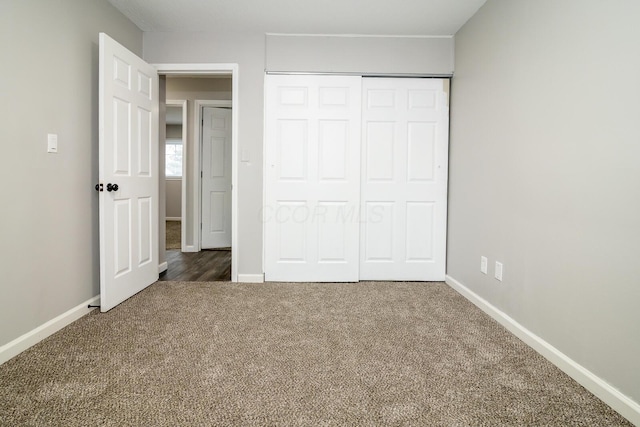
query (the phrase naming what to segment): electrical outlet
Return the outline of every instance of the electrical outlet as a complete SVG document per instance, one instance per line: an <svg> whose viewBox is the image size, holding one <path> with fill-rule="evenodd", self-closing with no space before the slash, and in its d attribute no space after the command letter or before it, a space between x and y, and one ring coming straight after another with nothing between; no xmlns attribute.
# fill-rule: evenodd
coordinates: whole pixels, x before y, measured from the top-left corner
<svg viewBox="0 0 640 427"><path fill-rule="evenodd" d="M499 262L496 261L495 266L495 277L498 281L502 281L503 279L503 264Z"/></svg>
<svg viewBox="0 0 640 427"><path fill-rule="evenodd" d="M485 256L481 256L480 270L481 272L482 273L486 275L488 271L488 260Z"/></svg>

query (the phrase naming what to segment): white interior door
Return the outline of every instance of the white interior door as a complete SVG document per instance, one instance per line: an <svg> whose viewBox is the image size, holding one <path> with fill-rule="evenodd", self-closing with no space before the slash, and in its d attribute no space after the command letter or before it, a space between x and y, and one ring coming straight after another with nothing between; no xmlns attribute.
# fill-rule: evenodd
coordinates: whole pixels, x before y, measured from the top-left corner
<svg viewBox="0 0 640 427"><path fill-rule="evenodd" d="M358 281L359 226L358 219L360 180L360 122L361 77L335 76L289 76L267 75L265 82L266 91L265 162L266 189L264 214L265 240L265 279L269 281Z"/></svg>
<svg viewBox="0 0 640 427"><path fill-rule="evenodd" d="M99 193L100 239L100 275L101 311L106 311L158 280L158 77L155 69L102 32L99 38L100 47L99 90L99 180L103 190Z"/></svg>
<svg viewBox="0 0 640 427"><path fill-rule="evenodd" d="M231 108L203 107L202 140L202 234L201 245L202 249L231 247L231 184L232 180L231 171L232 164L231 151Z"/></svg>
<svg viewBox="0 0 640 427"><path fill-rule="evenodd" d="M361 208L363 216L360 239L360 280L405 280L440 281L445 279L448 146L448 106L441 79L364 78L363 83L362 114L362 155Z"/></svg>

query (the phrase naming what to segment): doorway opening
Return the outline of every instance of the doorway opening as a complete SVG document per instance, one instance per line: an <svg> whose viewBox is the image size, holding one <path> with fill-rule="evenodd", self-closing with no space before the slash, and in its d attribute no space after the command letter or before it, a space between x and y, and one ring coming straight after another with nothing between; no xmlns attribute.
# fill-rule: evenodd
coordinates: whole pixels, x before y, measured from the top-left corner
<svg viewBox="0 0 640 427"><path fill-rule="evenodd" d="M238 97L237 64L156 64L159 74L165 75L166 89L167 122L166 169L166 213L167 225L180 220L180 248L175 248L175 236L172 244L167 240L161 251L165 256L167 268L159 280L216 281L237 281L237 256L239 252L237 234L237 143L238 116L237 111ZM182 107L183 118L181 130L171 117L175 106ZM177 170L178 156L182 162L182 177L170 177L170 166ZM173 138L182 130L183 140L181 147ZM175 158L169 158L170 154L176 154Z"/></svg>

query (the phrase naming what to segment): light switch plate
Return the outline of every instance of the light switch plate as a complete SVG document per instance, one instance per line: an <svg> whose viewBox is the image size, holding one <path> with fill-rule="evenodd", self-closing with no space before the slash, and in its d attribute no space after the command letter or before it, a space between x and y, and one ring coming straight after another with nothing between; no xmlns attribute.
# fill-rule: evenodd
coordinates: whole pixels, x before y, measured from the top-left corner
<svg viewBox="0 0 640 427"><path fill-rule="evenodd" d="M502 281L503 279L503 264L499 262L496 261L495 266L495 277L498 281Z"/></svg>
<svg viewBox="0 0 640 427"><path fill-rule="evenodd" d="M486 274L487 274L488 268L488 260L485 256L481 256L481 260L480 269L481 273Z"/></svg>
<svg viewBox="0 0 640 427"><path fill-rule="evenodd" d="M47 137L47 144L48 142L47 148L47 152L50 153L57 153L58 149L58 138L57 134L48 134Z"/></svg>

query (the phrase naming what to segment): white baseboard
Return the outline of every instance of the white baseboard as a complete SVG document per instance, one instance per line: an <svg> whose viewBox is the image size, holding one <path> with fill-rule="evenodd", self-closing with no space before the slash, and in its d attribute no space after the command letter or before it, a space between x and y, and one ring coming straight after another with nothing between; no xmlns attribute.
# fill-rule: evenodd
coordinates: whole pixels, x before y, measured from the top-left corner
<svg viewBox="0 0 640 427"><path fill-rule="evenodd" d="M625 395L602 379L573 360L546 341L529 330L502 311L452 277L447 274L445 282L450 286L494 319L528 345L560 369L635 425L640 426L640 404Z"/></svg>
<svg viewBox="0 0 640 427"><path fill-rule="evenodd" d="M166 261L160 264L159 264L158 268L158 272L159 274L167 270L168 268L168 262Z"/></svg>
<svg viewBox="0 0 640 427"><path fill-rule="evenodd" d="M195 245L183 245L182 248L182 252L199 252Z"/></svg>
<svg viewBox="0 0 640 427"><path fill-rule="evenodd" d="M0 364L4 363L15 356L75 321L92 311L95 308L88 308L89 305L99 305L100 297L96 296L75 307L8 343L0 347Z"/></svg>
<svg viewBox="0 0 640 427"><path fill-rule="evenodd" d="M243 283L264 283L264 274L238 274L238 282Z"/></svg>
<svg viewBox="0 0 640 427"><path fill-rule="evenodd" d="M181 217L166 217L165 220L168 221L181 221Z"/></svg>

